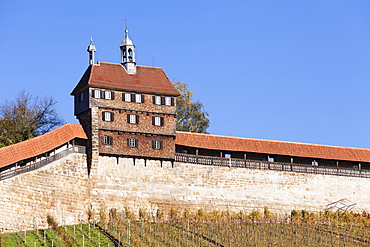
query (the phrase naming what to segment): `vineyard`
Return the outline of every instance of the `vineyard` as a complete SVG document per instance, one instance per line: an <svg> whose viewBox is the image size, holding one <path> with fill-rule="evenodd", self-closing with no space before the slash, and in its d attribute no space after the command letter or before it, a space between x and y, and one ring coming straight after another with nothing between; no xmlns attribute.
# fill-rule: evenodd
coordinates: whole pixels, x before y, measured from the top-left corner
<svg viewBox="0 0 370 247"><path fill-rule="evenodd" d="M0 247L37 246L150 246L182 246L273 246L370 246L370 218L368 213L358 214L346 212L332 212L326 211L318 213L310 213L304 210L300 211L293 211L288 215L278 217L274 215L266 208L262 211L255 210L248 214L241 212L237 214L226 211L205 212L201 209L192 213L186 209L181 211L176 209L158 210L154 216L149 214L144 210L139 210L139 215L135 215L127 209L118 213L114 208L108 211L102 207L99 213L99 220L96 224L93 219L94 212L88 211L89 223L69 226L59 226L52 216L46 216L50 228L12 233L1 234Z"/></svg>

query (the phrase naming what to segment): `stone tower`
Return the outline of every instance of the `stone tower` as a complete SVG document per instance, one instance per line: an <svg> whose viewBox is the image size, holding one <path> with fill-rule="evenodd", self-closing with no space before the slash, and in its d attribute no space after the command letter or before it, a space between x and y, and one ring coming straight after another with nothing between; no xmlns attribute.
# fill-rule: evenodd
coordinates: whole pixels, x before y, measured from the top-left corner
<svg viewBox="0 0 370 247"><path fill-rule="evenodd" d="M121 63L113 63L99 62L95 64L91 63L74 89L71 94L74 98L74 113L86 132L89 139L88 150L88 157L91 170L96 165L99 156L106 156L128 157L148 159L173 160L175 152L176 122L176 98L179 94L161 68L136 65L134 45L128 37L128 32L126 29L126 36L120 45L121 55Z"/></svg>

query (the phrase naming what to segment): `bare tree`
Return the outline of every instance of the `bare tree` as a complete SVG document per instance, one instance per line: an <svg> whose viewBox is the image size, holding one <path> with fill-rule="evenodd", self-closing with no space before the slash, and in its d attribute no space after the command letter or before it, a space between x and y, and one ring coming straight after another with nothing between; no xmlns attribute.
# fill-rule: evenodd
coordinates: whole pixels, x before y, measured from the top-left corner
<svg viewBox="0 0 370 247"><path fill-rule="evenodd" d="M31 94L24 91L21 91L17 96L15 100L9 101L5 101L0 107L0 147L9 145L26 140L45 133L65 123L58 115L54 107L57 102L51 97L47 97L41 98L32 96Z"/></svg>

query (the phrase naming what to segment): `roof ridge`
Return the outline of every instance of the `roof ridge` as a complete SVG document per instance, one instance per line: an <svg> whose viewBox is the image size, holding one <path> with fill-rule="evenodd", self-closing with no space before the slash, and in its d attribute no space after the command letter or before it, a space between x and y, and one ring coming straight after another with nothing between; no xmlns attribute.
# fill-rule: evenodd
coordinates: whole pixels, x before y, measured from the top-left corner
<svg viewBox="0 0 370 247"><path fill-rule="evenodd" d="M99 64L93 64L96 65L105 64L118 65L116 66L121 65L122 65L121 63L107 62L101 61L96 62ZM163 71L163 67L157 67L145 65L135 65L138 67L150 68L157 69L162 69Z"/></svg>

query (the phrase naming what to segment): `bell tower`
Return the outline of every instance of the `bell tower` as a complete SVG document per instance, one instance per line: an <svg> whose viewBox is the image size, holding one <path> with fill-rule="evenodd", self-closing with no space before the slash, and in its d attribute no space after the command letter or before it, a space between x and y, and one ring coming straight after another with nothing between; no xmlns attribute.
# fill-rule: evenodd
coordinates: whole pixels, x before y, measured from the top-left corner
<svg viewBox="0 0 370 247"><path fill-rule="evenodd" d="M136 74L136 66L135 51L135 47L132 41L132 40L129 39L128 34L128 30L126 29L125 31L126 35L124 40L122 41L120 46L121 54L121 63L125 69L128 74Z"/></svg>
<svg viewBox="0 0 370 247"><path fill-rule="evenodd" d="M93 42L92 44L93 41L91 37L90 42L90 44L87 49L87 50L89 54L89 65L93 65L94 63L94 52L96 52L96 48L94 44L93 46Z"/></svg>

